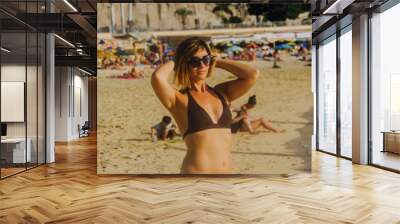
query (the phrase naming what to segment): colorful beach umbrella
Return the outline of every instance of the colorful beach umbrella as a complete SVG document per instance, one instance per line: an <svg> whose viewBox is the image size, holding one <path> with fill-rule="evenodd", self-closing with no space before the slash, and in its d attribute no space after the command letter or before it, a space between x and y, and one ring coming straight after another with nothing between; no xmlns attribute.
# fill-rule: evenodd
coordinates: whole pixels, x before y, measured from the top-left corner
<svg viewBox="0 0 400 224"><path fill-rule="evenodd" d="M226 51L231 52L235 52L242 51L244 50L240 47L235 45L231 47L226 50Z"/></svg>
<svg viewBox="0 0 400 224"><path fill-rule="evenodd" d="M281 50L286 49L290 49L293 47L288 44L277 44L275 47L275 49Z"/></svg>

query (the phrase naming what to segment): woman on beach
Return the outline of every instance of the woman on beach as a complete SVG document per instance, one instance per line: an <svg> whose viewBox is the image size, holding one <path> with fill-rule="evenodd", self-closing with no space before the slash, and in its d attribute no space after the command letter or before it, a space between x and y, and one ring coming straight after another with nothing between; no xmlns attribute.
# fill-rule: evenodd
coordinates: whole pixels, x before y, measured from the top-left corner
<svg viewBox="0 0 400 224"><path fill-rule="evenodd" d="M247 103L241 106L239 110L233 112L237 112L237 116L232 120L231 129L232 133L236 133L239 131L245 132L249 132L251 134L257 134L256 130L261 127L262 127L275 133L282 132L286 131L284 130L279 130L273 127L271 123L267 119L261 118L252 119L249 115L248 110L253 109L256 105L256 95L252 95L254 96L250 96Z"/></svg>
<svg viewBox="0 0 400 224"><path fill-rule="evenodd" d="M194 37L185 40L177 46L175 62L171 61L162 65L156 69L152 76L151 83L154 90L161 103L165 106L174 118L183 136L187 149L187 153L183 161L181 168L181 173L186 174L228 174L232 172L231 151L231 145L232 137L230 128L232 117L229 107L230 103L246 93L254 84L256 79L259 75L259 71L247 65L237 62L229 60L216 59L207 43L199 38ZM237 79L221 83L212 88L206 84L206 79L212 74L215 67L223 69L235 75ZM175 83L183 90L177 91L168 81L168 76L173 70Z"/></svg>

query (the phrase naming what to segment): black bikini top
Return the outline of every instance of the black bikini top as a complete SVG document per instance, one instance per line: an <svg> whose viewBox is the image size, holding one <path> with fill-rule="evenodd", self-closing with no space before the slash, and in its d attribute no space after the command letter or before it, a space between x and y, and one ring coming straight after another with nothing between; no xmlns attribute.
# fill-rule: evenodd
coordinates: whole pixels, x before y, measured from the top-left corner
<svg viewBox="0 0 400 224"><path fill-rule="evenodd" d="M188 127L186 131L183 136L183 138L189 134L203 130L208 129L221 128L225 128L230 129L231 122L232 120L232 116L228 105L222 95L212 88L207 86L209 88L216 94L221 101L223 106L223 110L222 114L217 122L218 123L214 123L209 115L206 110L201 107L192 96L187 88L186 92L188 93Z"/></svg>

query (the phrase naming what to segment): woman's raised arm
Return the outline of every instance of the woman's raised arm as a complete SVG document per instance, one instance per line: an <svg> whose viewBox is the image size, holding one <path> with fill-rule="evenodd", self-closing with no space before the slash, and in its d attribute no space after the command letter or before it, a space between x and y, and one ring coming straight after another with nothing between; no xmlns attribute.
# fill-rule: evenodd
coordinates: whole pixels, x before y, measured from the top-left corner
<svg viewBox="0 0 400 224"><path fill-rule="evenodd" d="M259 75L259 70L255 69L250 66L243 63L238 62L231 60L221 59L217 59L216 63L216 67L223 69L235 75L237 79L218 84L215 88L221 92L225 94L229 101L231 102L236 99L245 94L254 84Z"/></svg>
<svg viewBox="0 0 400 224"><path fill-rule="evenodd" d="M156 69L153 73L151 79L151 84L157 96L163 105L169 110L170 110L175 106L176 96L177 91L176 91L168 81L168 78L174 67L174 62L172 61L166 62L168 63L163 64Z"/></svg>

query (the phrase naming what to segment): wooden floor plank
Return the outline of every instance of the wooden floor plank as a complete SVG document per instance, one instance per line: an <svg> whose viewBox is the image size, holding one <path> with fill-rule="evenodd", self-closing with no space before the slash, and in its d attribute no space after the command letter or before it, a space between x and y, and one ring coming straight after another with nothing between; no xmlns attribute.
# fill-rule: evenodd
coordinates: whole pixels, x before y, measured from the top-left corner
<svg viewBox="0 0 400 224"><path fill-rule="evenodd" d="M56 163L42 166L0 181L0 223L180 223L390 223L400 223L400 175L369 166L355 165L348 161L318 152L313 152L313 172L309 174L299 174L291 176L268 176L205 177L151 176L114 175L96 175L96 138L93 136L68 143L56 144Z"/></svg>

